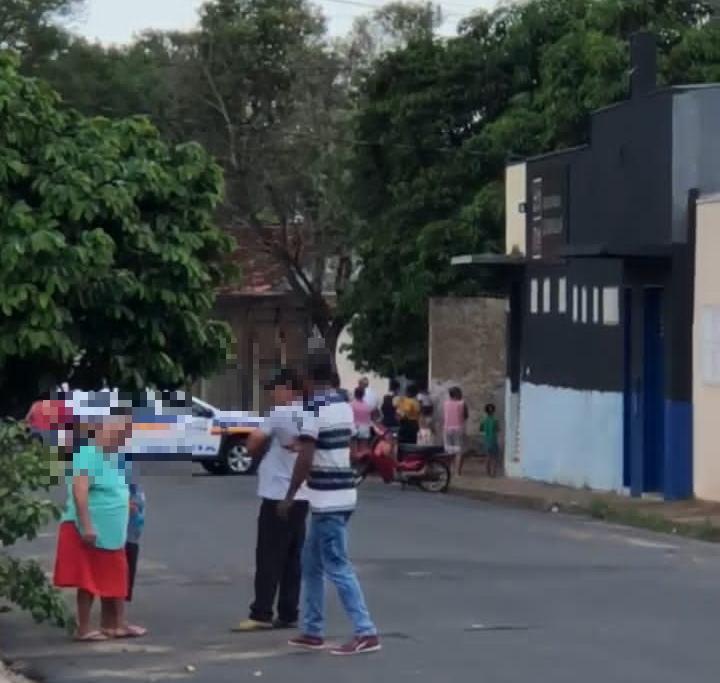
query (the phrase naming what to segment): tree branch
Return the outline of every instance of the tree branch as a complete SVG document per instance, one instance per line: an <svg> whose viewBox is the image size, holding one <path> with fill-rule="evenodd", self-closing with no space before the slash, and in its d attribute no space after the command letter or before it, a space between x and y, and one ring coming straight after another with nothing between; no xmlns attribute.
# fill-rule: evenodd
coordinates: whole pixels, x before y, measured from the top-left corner
<svg viewBox="0 0 720 683"><path fill-rule="evenodd" d="M342 319L335 323L336 314L323 295L322 291L316 288L305 272L300 261L296 260L288 249L279 242L268 235L266 227L256 214L252 213L245 219L237 220L242 224L251 229L266 250L283 265L290 285L295 293L302 298L310 314L313 324L317 326L323 336L336 334L339 325L339 331L343 329L345 323Z"/></svg>
<svg viewBox="0 0 720 683"><path fill-rule="evenodd" d="M229 161L232 168L238 172L240 167L237 152L237 144L236 131L228 110L226 103L219 90L206 61L201 56L200 61L202 70L212 94L216 101L215 104L205 98L205 102L220 114L225 124L228 137L229 153ZM212 41L208 46L210 62L212 58Z"/></svg>

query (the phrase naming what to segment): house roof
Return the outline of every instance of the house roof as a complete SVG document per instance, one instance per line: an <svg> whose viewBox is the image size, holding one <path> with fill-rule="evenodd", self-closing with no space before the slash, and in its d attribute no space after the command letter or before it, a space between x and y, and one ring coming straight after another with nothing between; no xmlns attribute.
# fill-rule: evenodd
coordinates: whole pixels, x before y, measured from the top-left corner
<svg viewBox="0 0 720 683"><path fill-rule="evenodd" d="M283 296L293 293L293 289L288 279L286 267L269 249L268 244L275 240L279 241L283 239L280 226L272 225L263 229L262 236L253 229L246 227L239 227L228 229L228 233L235 238L236 248L232 258L240 270L238 282L217 289L220 296ZM310 238L297 245L300 262L306 274L310 275L315 252ZM322 279L323 294L327 299L335 296L334 268L336 264L332 258L327 258L325 265L326 269ZM296 248L291 234L290 239L290 249Z"/></svg>
<svg viewBox="0 0 720 683"><path fill-rule="evenodd" d="M285 272L285 268L274 255L270 253L260 236L253 230L249 228L235 228L227 231L235 238L236 248L233 254L233 262L239 267L240 273L237 283L224 286L218 289L218 294L223 295L264 296L274 296L288 294L291 290ZM268 237L272 238L272 231L278 228L267 228Z"/></svg>

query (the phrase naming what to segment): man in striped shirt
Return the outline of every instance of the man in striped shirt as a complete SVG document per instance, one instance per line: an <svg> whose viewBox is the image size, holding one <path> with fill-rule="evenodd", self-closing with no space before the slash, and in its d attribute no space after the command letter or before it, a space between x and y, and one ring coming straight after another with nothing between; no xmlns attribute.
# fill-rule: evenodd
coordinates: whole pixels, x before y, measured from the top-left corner
<svg viewBox="0 0 720 683"><path fill-rule="evenodd" d="M357 496L350 454L352 441L355 435L352 408L331 387L333 369L330 356L323 352L314 352L309 361L307 384L308 397L302 415L297 457L291 483L282 508L289 508L300 486L306 481L312 515L309 533L305 544L302 563L303 601L303 633L290 641L291 645L314 650L324 650L324 575L335 585L341 602L354 627L354 638L346 644L330 651L334 655L350 655L375 652L381 649L376 627L371 620L357 576L347 554L348 523L356 505Z"/></svg>

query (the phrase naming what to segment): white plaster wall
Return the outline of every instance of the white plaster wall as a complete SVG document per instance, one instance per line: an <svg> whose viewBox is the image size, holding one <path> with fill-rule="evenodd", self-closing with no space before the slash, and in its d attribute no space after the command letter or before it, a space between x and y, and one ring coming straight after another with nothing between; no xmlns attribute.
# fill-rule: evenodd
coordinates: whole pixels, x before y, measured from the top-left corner
<svg viewBox="0 0 720 683"><path fill-rule="evenodd" d="M379 400L388 392L388 379L382 377L376 374L358 372L353 363L349 358L349 352L340 350L345 346L351 346L352 342L352 337L348 328L345 328L339 338L336 357L337 370L340 377L343 388L351 392L357 387L360 377L367 376L370 382L371 387L375 392Z"/></svg>
<svg viewBox="0 0 720 683"><path fill-rule="evenodd" d="M526 202L526 163L520 163L507 166L505 182L506 191L506 253L513 253L526 254L526 214L519 210L520 205Z"/></svg>
<svg viewBox="0 0 720 683"><path fill-rule="evenodd" d="M718 438L717 423L720 416L720 385L706 383L703 370L703 357L707 350L704 346L702 317L705 306L720 307L720 270L717 265L720 254L720 195L700 202L698 206L697 226L695 300L693 341L694 347L693 360L694 364L693 389L693 466L694 492L697 498L720 502L720 442Z"/></svg>
<svg viewBox="0 0 720 683"><path fill-rule="evenodd" d="M522 476L533 480L608 491L623 491L623 397L621 393L585 391L524 383L521 387L520 406L520 440Z"/></svg>
<svg viewBox="0 0 720 683"><path fill-rule="evenodd" d="M517 478L522 476L522 465L520 457L519 421L520 401L520 394L511 392L511 384L510 379L506 380L505 399L505 410L504 431L503 436L505 445L503 450L505 462L504 466L507 476Z"/></svg>

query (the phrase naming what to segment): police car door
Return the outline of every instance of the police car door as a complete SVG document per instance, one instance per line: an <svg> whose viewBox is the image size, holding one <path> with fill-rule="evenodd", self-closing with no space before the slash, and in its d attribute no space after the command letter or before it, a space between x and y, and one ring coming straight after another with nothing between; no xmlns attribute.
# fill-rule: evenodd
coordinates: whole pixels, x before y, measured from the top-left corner
<svg viewBox="0 0 720 683"><path fill-rule="evenodd" d="M193 398L191 410L191 416L188 435L189 443L188 445L191 455L195 457L214 457L219 452L220 436L214 433L213 427L215 414L212 408L194 399Z"/></svg>

